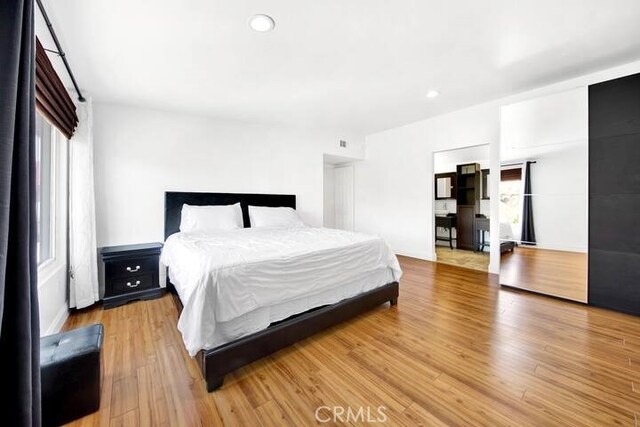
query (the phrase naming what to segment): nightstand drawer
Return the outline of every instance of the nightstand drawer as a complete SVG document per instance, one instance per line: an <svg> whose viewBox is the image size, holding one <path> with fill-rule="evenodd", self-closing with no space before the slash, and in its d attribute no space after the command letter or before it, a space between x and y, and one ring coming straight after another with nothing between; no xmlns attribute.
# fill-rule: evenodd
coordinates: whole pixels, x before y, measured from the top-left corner
<svg viewBox="0 0 640 427"><path fill-rule="evenodd" d="M139 275L157 273L156 269L158 268L157 257L139 257L133 258L134 257L123 260L113 260L106 262L106 273L109 278L128 278Z"/></svg>
<svg viewBox="0 0 640 427"><path fill-rule="evenodd" d="M123 279L117 279L113 281L112 286L112 291L114 295L116 295L148 289L153 287L153 275L139 275L134 277Z"/></svg>
<svg viewBox="0 0 640 427"><path fill-rule="evenodd" d="M102 247L100 251L102 261L99 265L99 276L104 308L109 309L131 301L151 299L161 297L165 291L160 287L159 278L160 273L159 260L163 244L159 243L143 243L139 244Z"/></svg>

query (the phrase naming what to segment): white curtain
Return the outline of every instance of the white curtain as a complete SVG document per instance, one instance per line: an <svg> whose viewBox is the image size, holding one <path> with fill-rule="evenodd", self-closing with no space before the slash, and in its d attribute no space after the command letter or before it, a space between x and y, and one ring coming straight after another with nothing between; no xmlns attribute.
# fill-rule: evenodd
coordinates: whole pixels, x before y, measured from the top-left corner
<svg viewBox="0 0 640 427"><path fill-rule="evenodd" d="M93 149L92 106L91 100L87 98L86 102L76 104L79 121L78 127L69 143L69 251L70 293L69 303L70 307L83 308L91 305L99 299L99 290L97 266L97 257L93 163Z"/></svg>

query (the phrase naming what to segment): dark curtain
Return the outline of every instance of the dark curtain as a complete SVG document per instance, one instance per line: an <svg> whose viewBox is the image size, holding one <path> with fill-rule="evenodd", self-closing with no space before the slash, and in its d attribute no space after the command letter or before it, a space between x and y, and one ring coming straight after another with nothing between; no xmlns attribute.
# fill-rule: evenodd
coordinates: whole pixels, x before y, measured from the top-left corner
<svg viewBox="0 0 640 427"><path fill-rule="evenodd" d="M39 320L37 292L35 179L35 47L33 0L0 0L0 355L0 415L3 425L18 426L39 426L41 422L39 353Z"/></svg>
<svg viewBox="0 0 640 427"><path fill-rule="evenodd" d="M531 177L530 168L531 162L525 162L525 181L524 186L523 209L521 241L525 245L536 245L536 240L533 215L532 200Z"/></svg>

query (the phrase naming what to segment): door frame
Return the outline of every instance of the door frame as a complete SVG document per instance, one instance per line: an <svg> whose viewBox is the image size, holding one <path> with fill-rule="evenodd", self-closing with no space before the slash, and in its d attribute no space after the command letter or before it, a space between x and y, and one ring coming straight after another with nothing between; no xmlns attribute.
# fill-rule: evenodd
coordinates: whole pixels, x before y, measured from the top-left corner
<svg viewBox="0 0 640 427"><path fill-rule="evenodd" d="M435 177L436 155L438 154L474 148L486 147L487 151L487 160L489 164L489 175L490 177L488 186L490 196L493 195L491 189L493 187L491 184L495 179L495 175L492 171L492 144L488 142L484 143L474 144L459 147L436 150L431 152L431 172L427 178L427 184L431 192L435 191ZM430 215L431 221L432 237L431 241L433 257L433 262L438 262L436 248L435 217L435 208L436 196L434 192L429 199L430 201L430 208L426 215ZM490 273L491 267L493 260L494 254L491 249L489 252L490 259L487 273ZM491 206L489 217L492 218L497 214ZM492 228L490 235L491 236L497 231ZM490 237L490 242L494 240Z"/></svg>

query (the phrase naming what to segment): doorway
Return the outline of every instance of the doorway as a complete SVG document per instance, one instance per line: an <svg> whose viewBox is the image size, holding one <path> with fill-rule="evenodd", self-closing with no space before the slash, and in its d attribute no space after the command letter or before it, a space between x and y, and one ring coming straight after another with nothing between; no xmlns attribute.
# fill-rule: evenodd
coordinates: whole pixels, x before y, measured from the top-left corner
<svg viewBox="0 0 640 427"><path fill-rule="evenodd" d="M354 165L350 162L346 162L342 159L338 157L325 155L323 169L323 226L327 228L332 228L350 231L354 231Z"/></svg>
<svg viewBox="0 0 640 427"><path fill-rule="evenodd" d="M489 146L486 144L464 148L442 151L434 153L434 194L432 215L434 223L434 254L437 262L488 272L490 256L489 252L490 208L489 181L490 177L489 160Z"/></svg>

